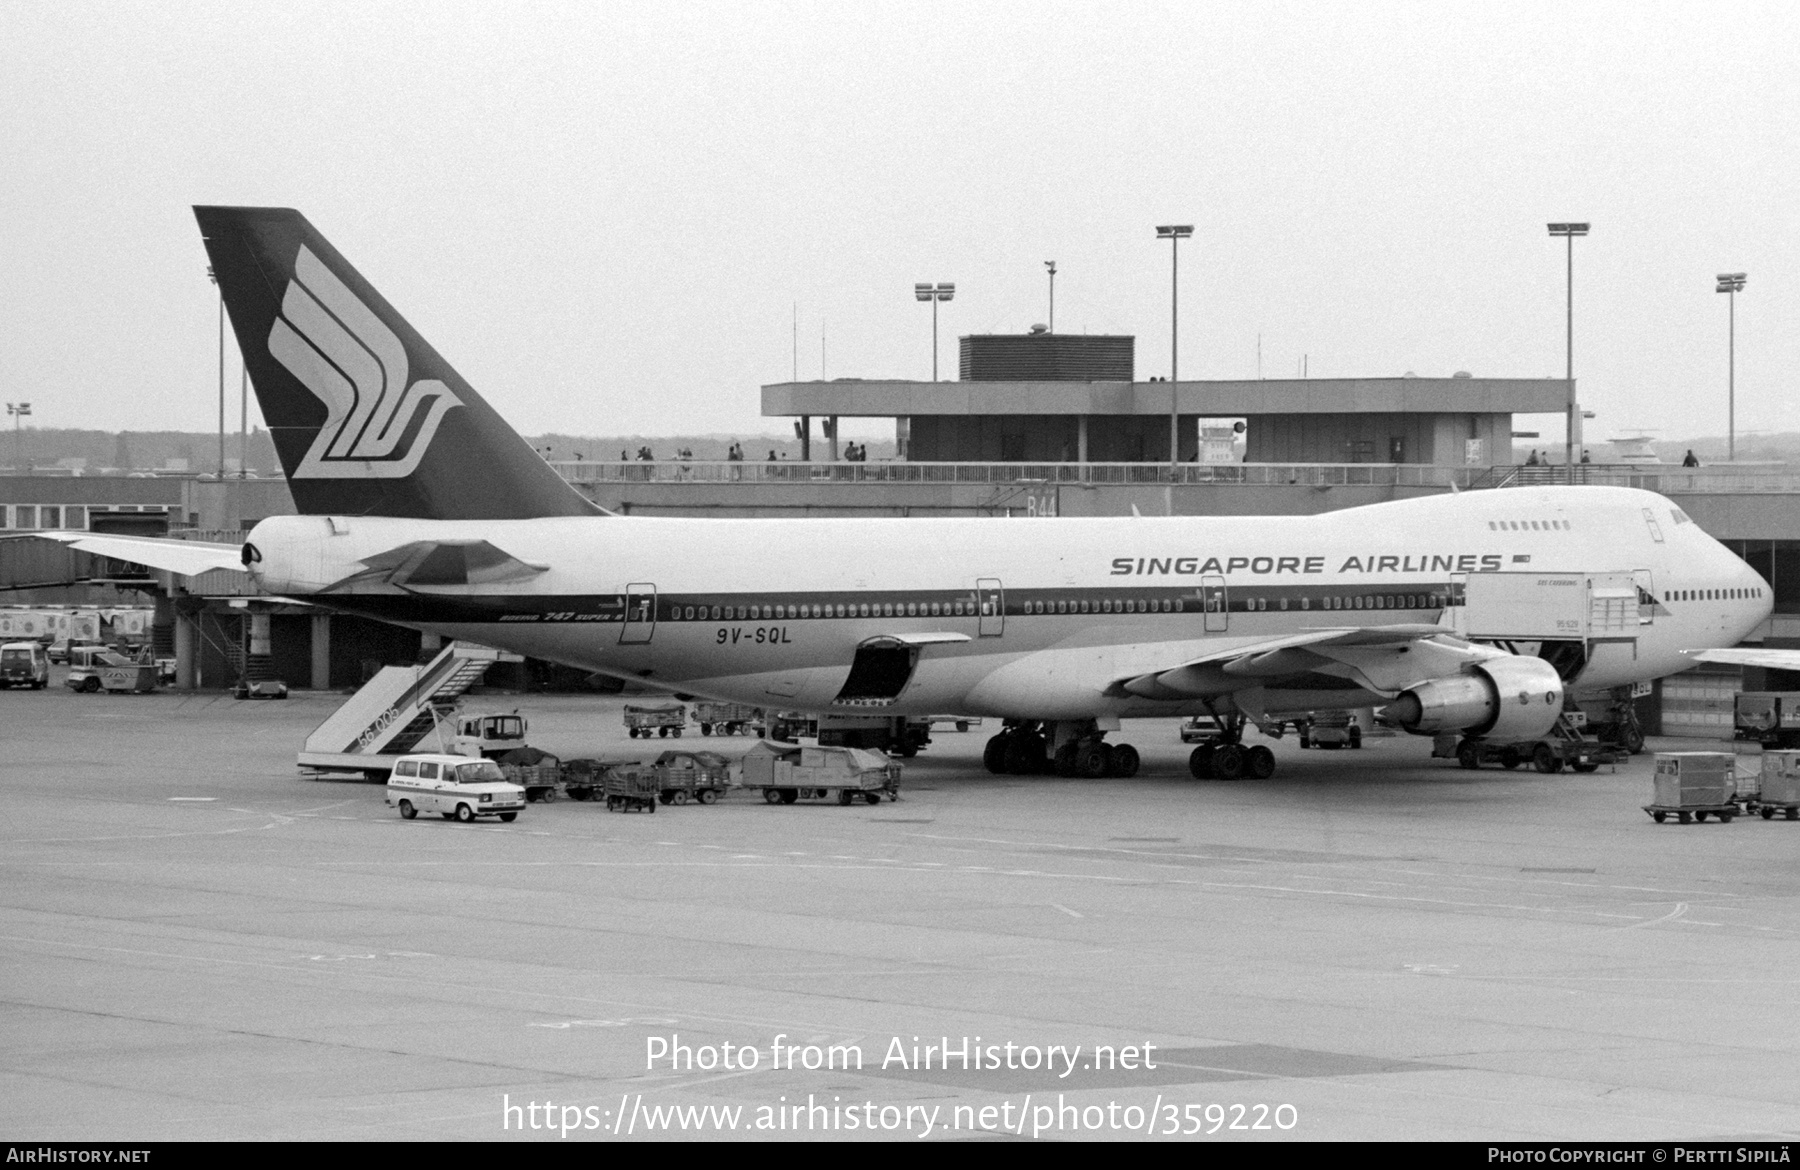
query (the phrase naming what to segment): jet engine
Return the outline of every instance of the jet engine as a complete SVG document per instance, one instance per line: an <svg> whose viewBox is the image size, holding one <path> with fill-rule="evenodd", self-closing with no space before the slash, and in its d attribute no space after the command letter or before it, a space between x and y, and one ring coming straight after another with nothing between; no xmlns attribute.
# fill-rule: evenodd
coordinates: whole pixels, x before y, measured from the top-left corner
<svg viewBox="0 0 1800 1170"><path fill-rule="evenodd" d="M1488 736L1498 739L1533 739L1548 733L1562 714L1564 693L1562 681L1551 664L1534 657L1507 655L1466 666L1466 673L1422 682L1401 693L1386 709L1405 730L1421 733L1457 731L1469 736Z"/></svg>

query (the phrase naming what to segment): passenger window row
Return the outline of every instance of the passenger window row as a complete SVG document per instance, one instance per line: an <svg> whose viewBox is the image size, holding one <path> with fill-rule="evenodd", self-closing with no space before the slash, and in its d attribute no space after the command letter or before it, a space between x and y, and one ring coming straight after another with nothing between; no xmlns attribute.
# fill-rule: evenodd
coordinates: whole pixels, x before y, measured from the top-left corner
<svg viewBox="0 0 1800 1170"><path fill-rule="evenodd" d="M1739 587L1720 589L1684 589L1672 590L1667 596L1667 600L1676 601L1751 599L1759 599L1764 596L1764 590L1759 588Z"/></svg>
<svg viewBox="0 0 1800 1170"><path fill-rule="evenodd" d="M1572 530L1572 522L1564 520L1503 520L1495 521L1489 520L1488 527L1494 531L1518 531L1535 530L1539 531L1558 530Z"/></svg>

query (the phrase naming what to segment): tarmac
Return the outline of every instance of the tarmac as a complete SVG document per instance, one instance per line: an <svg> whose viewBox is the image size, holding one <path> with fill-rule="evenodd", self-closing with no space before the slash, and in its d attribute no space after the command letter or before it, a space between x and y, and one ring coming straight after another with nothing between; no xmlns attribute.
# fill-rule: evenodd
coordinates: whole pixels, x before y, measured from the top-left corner
<svg viewBox="0 0 1800 1170"><path fill-rule="evenodd" d="M340 696L299 692L288 702L241 702L217 695L0 692L1 1129L14 1141L233 1139L813 1139L1720 1141L1800 1137L1800 1031L1791 1022L1800 971L1800 822L1652 823L1649 754L1591 775L1461 770L1412 737L1370 738L1361 751L1305 751L1282 739L1271 781L1192 781L1173 721L1126 723L1145 770L1129 781L992 777L979 764L989 727L946 732L906 767L899 803L770 806L746 792L644 816L566 800L530 806L513 825L400 819L370 782L301 778L293 754ZM626 739L617 698L489 695L467 709L523 710L535 745L565 756L643 759L672 744ZM755 741L689 731L679 745L740 753Z"/></svg>

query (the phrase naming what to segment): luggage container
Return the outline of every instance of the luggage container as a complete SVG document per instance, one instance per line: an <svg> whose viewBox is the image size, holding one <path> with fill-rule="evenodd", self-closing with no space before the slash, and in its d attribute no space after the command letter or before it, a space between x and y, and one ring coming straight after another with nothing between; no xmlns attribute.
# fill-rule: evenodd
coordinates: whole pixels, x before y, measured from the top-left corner
<svg viewBox="0 0 1800 1170"><path fill-rule="evenodd" d="M686 724L686 708L679 704L655 707L625 706L623 712L624 722L630 737L637 738L680 736Z"/></svg>
<svg viewBox="0 0 1800 1170"><path fill-rule="evenodd" d="M655 813L660 791L659 779L653 767L637 764L621 764L608 767L603 774L603 790L608 811L628 812L635 811Z"/></svg>
<svg viewBox="0 0 1800 1170"><path fill-rule="evenodd" d="M793 804L802 799L834 800L841 805L849 806L859 798L874 806L884 797L897 801L901 765L878 753L864 749L803 746L782 748L766 741L753 746L743 759L742 784L748 788L760 789L767 804Z"/></svg>
<svg viewBox="0 0 1800 1170"><path fill-rule="evenodd" d="M699 724L702 735L709 736L716 733L723 735L735 735L745 733L762 722L762 709L746 704L715 702L699 702L693 706L693 720Z"/></svg>
<svg viewBox="0 0 1800 1170"><path fill-rule="evenodd" d="M659 798L663 804L684 804L692 801L712 805L731 786L730 763L725 757L715 752L672 750L659 755L652 766L657 773L659 784Z"/></svg>
<svg viewBox="0 0 1800 1170"><path fill-rule="evenodd" d="M1758 811L1765 820L1771 819L1780 812L1787 820L1800 820L1800 751L1792 750L1765 751L1762 757L1761 786L1758 801Z"/></svg>
<svg viewBox="0 0 1800 1170"><path fill-rule="evenodd" d="M1736 757L1732 752L1675 752L1655 754L1653 804L1643 807L1660 824L1668 815L1675 815L1680 823L1706 820L1708 815L1716 816L1719 821L1727 823L1739 812L1736 802Z"/></svg>

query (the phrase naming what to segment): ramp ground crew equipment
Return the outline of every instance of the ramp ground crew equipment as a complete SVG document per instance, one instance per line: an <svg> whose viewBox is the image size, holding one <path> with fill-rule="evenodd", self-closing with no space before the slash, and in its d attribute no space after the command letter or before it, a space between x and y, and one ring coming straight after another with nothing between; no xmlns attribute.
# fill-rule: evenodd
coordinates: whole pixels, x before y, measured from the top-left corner
<svg viewBox="0 0 1800 1170"><path fill-rule="evenodd" d="M427 738L460 698L499 656L494 649L452 641L430 662L422 666L386 666L311 733L297 759L301 769L313 772L361 772L370 778L386 779L396 758L411 751Z"/></svg>

